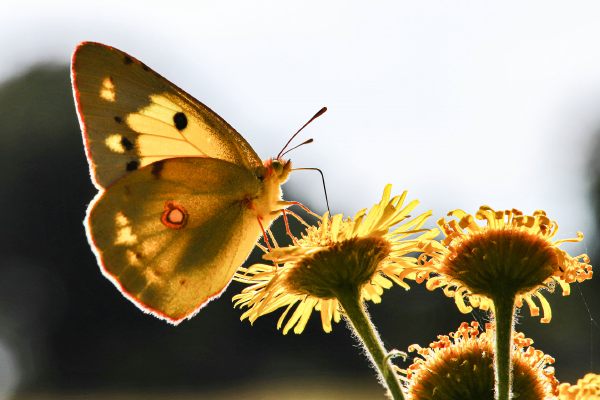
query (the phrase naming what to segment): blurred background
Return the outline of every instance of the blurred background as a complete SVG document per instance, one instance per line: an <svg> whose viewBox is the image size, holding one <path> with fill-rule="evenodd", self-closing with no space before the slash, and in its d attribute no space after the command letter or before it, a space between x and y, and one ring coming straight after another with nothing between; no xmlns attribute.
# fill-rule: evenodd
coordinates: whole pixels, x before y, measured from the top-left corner
<svg viewBox="0 0 600 400"><path fill-rule="evenodd" d="M295 398L383 398L366 360L343 324L336 325L332 334L324 334L315 315L302 335L283 335L274 328L278 314L260 319L253 326L239 321L240 311L232 308L231 297L242 289L237 283L194 318L175 328L140 312L100 274L81 225L87 205L96 192L90 181L71 92L68 64L75 45L84 39L102 42L125 50L208 105L241 132L263 158L274 156L293 132L324 104L330 110L304 132L302 138L315 137L315 143L290 153L295 165L323 169L333 212L351 214L378 201L386 182L420 200L422 211L433 209L431 224L455 207L473 212L484 203L496 208L543 209L560 224L559 238L575 237L578 230L587 235L581 244L563 246L572 254L589 253L593 263L600 258L597 231L600 213L600 4L593 1L474 2L470 1L375 2L333 1L278 2L272 1L123 2L119 1L60 2L4 1L0 15L0 172L2 216L0 250L0 400L74 398L229 398L262 399ZM597 279L572 287L572 296L548 295L554 314L550 325L542 325L524 309L518 328L534 339L536 347L555 357L557 379L572 382L587 372L600 370L600 331L594 321L600 315L600 285ZM368 307L388 347L403 350L412 343L427 344L476 316L460 314L450 299L415 285L408 293L397 287L383 294L383 304ZM319 175L298 171L285 186L286 198L302 201L318 212L326 210Z"/></svg>

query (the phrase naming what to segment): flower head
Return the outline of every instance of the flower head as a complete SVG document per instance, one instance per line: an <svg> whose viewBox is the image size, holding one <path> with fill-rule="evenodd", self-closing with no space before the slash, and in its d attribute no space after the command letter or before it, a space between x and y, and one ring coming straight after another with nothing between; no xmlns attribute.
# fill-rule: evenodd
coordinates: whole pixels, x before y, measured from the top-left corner
<svg viewBox="0 0 600 400"><path fill-rule="evenodd" d="M258 264L242 270L236 276L237 280L250 285L234 298L236 306L248 307L241 318L248 318L252 323L259 317L282 307L286 308L278 323L278 328L283 327L284 335L293 327L295 333L302 333L313 310L320 311L323 328L327 333L332 330L331 320L339 323L342 311L338 298L349 291L366 300L379 303L384 289L390 288L395 282L408 290L408 285L403 281L405 268L417 266L417 260L408 254L419 251L418 244L432 239L437 233L426 230L418 231L432 212L427 212L411 219L409 213L417 206L418 200L403 205L407 193L390 198L391 184L385 188L381 201L369 211L361 210L352 218L344 218L340 213L331 217L326 213L315 226L309 227L291 246L274 248L264 255L265 259L273 261L275 265ZM411 240L405 239L417 231L422 233L419 237ZM293 313L284 325L285 318L293 308Z"/></svg>
<svg viewBox="0 0 600 400"><path fill-rule="evenodd" d="M600 375L592 373L587 373L581 380L580 378L575 386L568 383L564 383L559 385L559 400L596 400L600 399Z"/></svg>
<svg viewBox="0 0 600 400"><path fill-rule="evenodd" d="M493 301L502 296L513 296L517 307L521 307L524 300L528 304L532 316L539 316L539 308L533 300L537 298L543 310L542 322L549 322L551 318L551 309L541 290L546 289L552 292L557 284L562 288L563 296L570 293L570 283L583 281L592 278L592 269L586 254L573 257L558 247L563 242L580 242L584 238L580 232L575 239L554 240L558 227L555 221L550 220L544 211L539 210L528 216L517 210L496 211L483 205L474 216L461 210L452 211L449 215L456 218L447 222L443 217L438 224L447 237L442 242L430 241L421 246L429 257L420 268L413 270L412 278L427 281L427 289L443 288L446 295L454 298L457 305L462 312L469 313L474 306L485 310L493 308ZM475 218L486 221L486 225L481 226L475 222Z"/></svg>
<svg viewBox="0 0 600 400"><path fill-rule="evenodd" d="M424 348L418 345L409 346L409 351L418 353L420 357L415 357L414 362L406 370L402 370L409 399L418 400L441 399L494 399L494 391L493 352L494 354L493 333L492 325L486 325L486 332L480 332L478 323L472 321L470 325L464 322L456 332L452 332L449 336L439 335L438 340ZM558 383L554 375L554 369L550 365L554 363L554 359L531 346L532 340L524 337L521 332L513 336L512 354L514 378L513 389L515 397L521 400L549 398L556 395Z"/></svg>

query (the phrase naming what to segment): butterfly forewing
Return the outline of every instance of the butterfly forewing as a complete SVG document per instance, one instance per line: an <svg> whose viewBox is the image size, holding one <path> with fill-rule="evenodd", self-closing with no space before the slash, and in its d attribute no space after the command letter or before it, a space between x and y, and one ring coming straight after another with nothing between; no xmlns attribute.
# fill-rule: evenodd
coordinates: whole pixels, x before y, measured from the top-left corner
<svg viewBox="0 0 600 400"><path fill-rule="evenodd" d="M261 160L245 140L226 122L210 109L129 55L111 47L96 43L87 42L80 44L73 55L72 68L72 77L76 102L91 171L97 186L103 188L130 172L162 159L191 156L217 158L250 169L263 165Z"/></svg>
<svg viewBox="0 0 600 400"><path fill-rule="evenodd" d="M246 199L257 196L261 189L259 182L248 170L225 161L209 158L179 158L161 161L145 167L119 180L95 200L88 212L87 223L88 234L104 272L122 291L142 309L175 323L192 315L227 286L236 269L242 264L253 247L260 233L255 214L248 209Z"/></svg>

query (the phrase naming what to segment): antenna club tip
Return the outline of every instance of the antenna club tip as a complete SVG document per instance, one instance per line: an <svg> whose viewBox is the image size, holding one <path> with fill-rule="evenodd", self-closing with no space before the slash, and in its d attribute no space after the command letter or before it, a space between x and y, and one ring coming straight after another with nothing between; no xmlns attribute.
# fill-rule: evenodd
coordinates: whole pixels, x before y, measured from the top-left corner
<svg viewBox="0 0 600 400"><path fill-rule="evenodd" d="M327 107L322 107L313 117L302 126L299 130L295 132L278 154L276 158L278 159L288 152L304 144L310 143L314 140L310 139L295 147L291 149L286 151L286 150L288 146L291 142L304 128L314 120L323 114L327 109Z"/></svg>

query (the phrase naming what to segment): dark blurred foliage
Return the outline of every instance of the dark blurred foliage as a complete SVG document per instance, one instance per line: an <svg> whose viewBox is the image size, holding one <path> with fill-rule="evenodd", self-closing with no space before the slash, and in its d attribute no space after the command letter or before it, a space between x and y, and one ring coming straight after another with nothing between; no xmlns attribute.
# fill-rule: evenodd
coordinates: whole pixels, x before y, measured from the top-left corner
<svg viewBox="0 0 600 400"><path fill-rule="evenodd" d="M242 285L233 283L222 297L210 304L191 320L174 327L141 312L122 296L100 272L86 239L82 223L86 207L96 192L90 181L66 67L40 66L0 86L0 138L3 155L0 159L3 219L0 246L0 337L15 353L22 376L21 390L25 392L47 391L118 390L136 391L159 390L191 390L246 385L256 380L267 381L294 377L300 387L306 378L370 378L373 373L343 323L336 325L332 334L323 334L318 316L313 317L302 335L283 335L274 329L279 313L259 319L254 326L239 321L240 311L232 308L231 296L241 290ZM368 307L388 347L404 350L411 343L429 344L436 336L457 328L459 322L471 320L472 316L459 314L451 300L444 297L441 292L429 293L421 286L414 285L409 293L397 287L384 294L382 304ZM520 328L536 341L537 347L557 357L558 379L575 380L589 369L590 358L598 359L597 352L590 354L590 322L577 287L573 287L573 295L565 298L549 295L555 315L551 325L541 325L538 318L524 318ZM593 313L598 313L600 287L586 283L581 286ZM287 198L302 200L302 192L293 186L293 180L286 186ZM600 197L600 166L595 176L595 195ZM285 237L280 221L275 227L276 237ZM256 252L248 262L260 260Z"/></svg>

